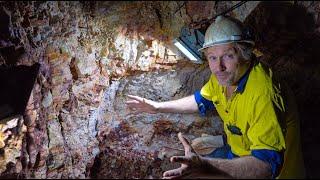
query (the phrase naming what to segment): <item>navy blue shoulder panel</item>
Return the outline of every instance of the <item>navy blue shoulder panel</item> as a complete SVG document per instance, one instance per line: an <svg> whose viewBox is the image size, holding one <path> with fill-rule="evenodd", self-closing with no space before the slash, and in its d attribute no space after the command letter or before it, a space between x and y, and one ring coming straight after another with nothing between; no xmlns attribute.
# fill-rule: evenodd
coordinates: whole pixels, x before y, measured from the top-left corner
<svg viewBox="0 0 320 180"><path fill-rule="evenodd" d="M194 93L195 99L198 105L199 112L201 116L205 116L208 109L209 110L214 110L215 107L214 106L213 102L204 98L200 93L200 91L199 90Z"/></svg>

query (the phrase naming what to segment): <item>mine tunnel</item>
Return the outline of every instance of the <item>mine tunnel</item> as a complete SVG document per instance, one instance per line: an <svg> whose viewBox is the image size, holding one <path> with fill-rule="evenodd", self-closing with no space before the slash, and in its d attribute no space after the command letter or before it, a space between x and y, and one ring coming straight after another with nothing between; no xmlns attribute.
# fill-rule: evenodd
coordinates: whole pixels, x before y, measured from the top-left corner
<svg viewBox="0 0 320 180"><path fill-rule="evenodd" d="M252 31L255 44L255 54L261 62L269 65L288 85L292 90L297 104L300 122L301 144L306 178L319 178L320 148L319 144L320 132L319 114L320 90L320 1L284 1L274 2L250 1L79 1L0 1L0 172L0 178L55 178L89 179L102 178L114 179L122 178L157 179L162 177L165 171L180 167L179 163L170 163L170 157L185 154L177 135L180 131L191 142L199 137L219 136L224 137L223 123L217 111L213 111L204 115L197 113L135 113L125 105L129 94L160 102L175 100L188 96L201 89L210 78L211 72L207 60L198 50L202 45L206 29L220 15L233 17L245 24ZM184 39L185 47L191 57L176 45Z"/></svg>

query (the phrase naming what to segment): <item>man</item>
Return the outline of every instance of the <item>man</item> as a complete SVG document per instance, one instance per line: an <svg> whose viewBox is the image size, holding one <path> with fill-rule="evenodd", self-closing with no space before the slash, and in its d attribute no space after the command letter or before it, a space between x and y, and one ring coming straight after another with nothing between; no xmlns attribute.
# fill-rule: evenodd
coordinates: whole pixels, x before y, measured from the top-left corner
<svg viewBox="0 0 320 180"><path fill-rule="evenodd" d="M127 101L128 108L134 108L138 111L153 113L162 112L190 113L199 111L202 115L208 110L216 109L224 123L224 128L227 138L227 145L218 149L206 156L199 156L192 148L186 139L179 132L178 136L185 149L185 156L174 156L169 160L183 164L180 168L167 171L163 174L164 178L194 177L203 178L213 178L217 175L234 178L304 178L304 168L300 144L300 134L297 110L289 90L286 86L276 79L271 70L259 62L252 53L254 44L248 33L239 21L229 17L219 16L214 23L210 25L206 32L204 46L200 49L208 61L212 74L209 80L201 89L190 96L177 100L165 102L156 102L136 96L128 95L131 100Z"/></svg>

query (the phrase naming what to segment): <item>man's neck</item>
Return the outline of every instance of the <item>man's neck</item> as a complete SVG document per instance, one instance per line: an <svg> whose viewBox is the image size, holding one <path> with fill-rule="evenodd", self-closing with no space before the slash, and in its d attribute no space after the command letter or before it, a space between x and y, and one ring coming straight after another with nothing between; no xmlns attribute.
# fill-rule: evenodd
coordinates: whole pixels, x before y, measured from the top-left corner
<svg viewBox="0 0 320 180"><path fill-rule="evenodd" d="M226 89L226 98L229 99L235 91L237 87L238 86L227 86Z"/></svg>

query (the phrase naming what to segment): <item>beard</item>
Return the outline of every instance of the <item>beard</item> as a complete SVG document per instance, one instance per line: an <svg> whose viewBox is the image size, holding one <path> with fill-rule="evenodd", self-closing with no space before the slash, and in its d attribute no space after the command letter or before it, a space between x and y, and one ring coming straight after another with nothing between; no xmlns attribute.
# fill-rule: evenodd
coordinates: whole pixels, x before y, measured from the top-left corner
<svg viewBox="0 0 320 180"><path fill-rule="evenodd" d="M226 72L218 72L216 73L215 74L215 75L218 81L221 86L230 86L234 85L235 81L234 83L234 73Z"/></svg>

